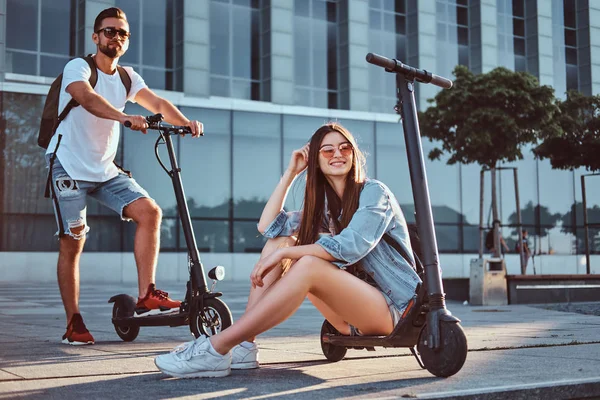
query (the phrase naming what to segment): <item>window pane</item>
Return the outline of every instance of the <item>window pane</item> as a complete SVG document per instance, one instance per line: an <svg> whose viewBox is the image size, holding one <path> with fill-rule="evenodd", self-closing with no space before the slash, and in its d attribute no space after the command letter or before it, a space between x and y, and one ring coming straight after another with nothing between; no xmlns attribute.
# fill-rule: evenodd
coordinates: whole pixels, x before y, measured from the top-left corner
<svg viewBox="0 0 600 400"><path fill-rule="evenodd" d="M517 55L525 55L525 41L524 39L516 38L514 40L514 53Z"/></svg>
<svg viewBox="0 0 600 400"><path fill-rule="evenodd" d="M231 97L237 98L252 99L252 89L250 81L234 80L232 84Z"/></svg>
<svg viewBox="0 0 600 400"><path fill-rule="evenodd" d="M437 224L435 226L435 230L438 248L440 252L458 252L459 248L458 240L460 236L458 226L441 225Z"/></svg>
<svg viewBox="0 0 600 400"><path fill-rule="evenodd" d="M295 65L295 85L307 86L311 85L310 76L310 66L309 64L311 59L310 52L310 41L308 40L310 33L310 20L304 19L296 18L295 24L294 43L294 49L295 55L294 59ZM304 104L302 103L294 103L297 104Z"/></svg>
<svg viewBox="0 0 600 400"><path fill-rule="evenodd" d="M525 33L524 20L515 18L514 20L513 18L513 33L515 36L519 36L524 37Z"/></svg>
<svg viewBox="0 0 600 400"><path fill-rule="evenodd" d="M576 47L577 46L576 35L577 37L576 32L575 30L566 29L564 30L565 36L565 45L568 46Z"/></svg>
<svg viewBox="0 0 600 400"><path fill-rule="evenodd" d="M577 55L577 49L575 48L566 48L565 51L566 58L566 62L567 64L576 65L578 64Z"/></svg>
<svg viewBox="0 0 600 400"><path fill-rule="evenodd" d="M6 4L6 12L9 18L6 18L6 47L11 48L37 51L38 4L38 0L8 0Z"/></svg>
<svg viewBox="0 0 600 400"><path fill-rule="evenodd" d="M252 39L251 29L252 13L250 8L235 7L232 9L233 15L232 26L233 32L228 34L233 34L232 43L234 58L232 67L233 69L232 73L234 77L251 79L251 73Z"/></svg>
<svg viewBox="0 0 600 400"><path fill-rule="evenodd" d="M156 159L154 151L154 145L157 137L155 131L151 131L146 135L139 132L123 128L122 132L123 140L123 167L131 171L137 182L143 187L162 209L165 216L175 216L177 212L176 202L172 184L170 177L161 168ZM128 103L125 109L125 113L133 115L147 115L148 111L136 104ZM165 146L159 146L161 158L167 167L170 165ZM173 136L174 147L177 149L179 137ZM185 175L185 166L182 167Z"/></svg>
<svg viewBox="0 0 600 400"><path fill-rule="evenodd" d="M513 16L524 17L524 0L512 0L512 10Z"/></svg>
<svg viewBox="0 0 600 400"><path fill-rule="evenodd" d="M425 158L425 163L429 189L430 193L433 216L436 223L459 223L463 218L460 212L459 177L459 169L457 165L446 165L447 156L443 156L440 160L431 161L428 157L429 151L434 147L440 147L439 143L432 143L427 141L423 143L423 151Z"/></svg>
<svg viewBox="0 0 600 400"><path fill-rule="evenodd" d="M206 135L196 139L187 136L181 139L180 156L180 165L183 170L183 179L186 195L189 200L190 213L192 217L220 217L227 218L229 214L229 206L231 195L231 132L230 111L212 110L187 107L182 107L181 111L189 119L200 121L204 124Z"/></svg>
<svg viewBox="0 0 600 400"><path fill-rule="evenodd" d="M413 199L403 131L400 123L392 123L376 122L377 156L377 173L376 178L386 184L395 195L402 208L405 213L410 209L414 209L413 204ZM406 215L407 218L412 216Z"/></svg>
<svg viewBox="0 0 600 400"><path fill-rule="evenodd" d="M230 97L230 83L229 79L225 78L221 78L211 77L211 95L217 96Z"/></svg>
<svg viewBox="0 0 600 400"><path fill-rule="evenodd" d="M65 66L69 60L69 57L60 57L40 56L40 75L48 77L55 77L62 73Z"/></svg>
<svg viewBox="0 0 600 400"><path fill-rule="evenodd" d="M258 232L257 226L257 222L238 221L234 223L234 246L233 251L237 253L260 253L267 240Z"/></svg>
<svg viewBox="0 0 600 400"><path fill-rule="evenodd" d="M160 70L148 69L144 68L141 74L144 80L149 87L153 89L166 89L166 71Z"/></svg>
<svg viewBox="0 0 600 400"><path fill-rule="evenodd" d="M211 74L225 75L226 76L230 75L229 58L230 49L229 44L230 27L229 20L229 7L228 5L211 2L210 6L211 20L220 22L210 24L210 28L211 34L210 38L211 42L211 50L210 54L211 58Z"/></svg>
<svg viewBox="0 0 600 400"><path fill-rule="evenodd" d="M166 51L167 29L167 17L171 14L167 12L167 1L163 0L144 0L142 11L143 13L143 44L143 64L148 65L165 68L166 66ZM164 88L164 81L163 85L155 88ZM138 51L134 46L134 51Z"/></svg>
<svg viewBox="0 0 600 400"><path fill-rule="evenodd" d="M457 23L458 24L467 26L468 24L468 9L465 7L456 7Z"/></svg>
<svg viewBox="0 0 600 400"><path fill-rule="evenodd" d="M70 28L71 0L55 0L51 1L42 1L41 32L41 51L58 54L69 55L69 51L71 35Z"/></svg>
<svg viewBox="0 0 600 400"><path fill-rule="evenodd" d="M7 72L17 73L20 74L37 75L37 56L32 54L26 54L18 52L6 51L6 64Z"/></svg>
<svg viewBox="0 0 600 400"><path fill-rule="evenodd" d="M234 217L258 218L281 175L281 132L280 115L245 112L234 112L233 132L234 136L233 140L234 196Z"/></svg>
<svg viewBox="0 0 600 400"><path fill-rule="evenodd" d="M376 29L378 30L382 28L381 17L381 12L376 10L370 10L369 15L369 23L370 21L369 28L372 29Z"/></svg>
<svg viewBox="0 0 600 400"><path fill-rule="evenodd" d="M219 252L224 253L229 252L229 221L192 220L192 224L198 248L200 252ZM184 238L183 231L180 227L180 233L179 250L186 250L187 246Z"/></svg>
<svg viewBox="0 0 600 400"><path fill-rule="evenodd" d="M57 226L54 215L36 215L36 217L20 215L2 215L3 221L0 225L1 235L0 250L9 251L50 251L54 252L58 251L58 241L56 236Z"/></svg>
<svg viewBox="0 0 600 400"><path fill-rule="evenodd" d="M42 113L45 97L38 95L3 92L2 96L4 128L3 134L5 142L2 151L3 170L4 176L0 181L5 187L0 187L1 199L3 204L2 211L6 213L22 213L35 214L40 213L53 214L51 201L43 197L47 175L46 165L43 150L37 146L37 138L39 126L39 118Z"/></svg>

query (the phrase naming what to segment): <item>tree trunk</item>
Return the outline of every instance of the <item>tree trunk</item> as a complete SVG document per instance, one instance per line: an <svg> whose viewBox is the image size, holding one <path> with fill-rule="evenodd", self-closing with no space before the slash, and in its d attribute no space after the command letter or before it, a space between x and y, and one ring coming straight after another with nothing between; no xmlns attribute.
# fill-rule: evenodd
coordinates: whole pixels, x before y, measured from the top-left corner
<svg viewBox="0 0 600 400"><path fill-rule="evenodd" d="M496 167L490 169L491 175L491 188L493 223L493 235L494 251L493 255L496 259L501 257L500 224L498 210L497 196Z"/></svg>

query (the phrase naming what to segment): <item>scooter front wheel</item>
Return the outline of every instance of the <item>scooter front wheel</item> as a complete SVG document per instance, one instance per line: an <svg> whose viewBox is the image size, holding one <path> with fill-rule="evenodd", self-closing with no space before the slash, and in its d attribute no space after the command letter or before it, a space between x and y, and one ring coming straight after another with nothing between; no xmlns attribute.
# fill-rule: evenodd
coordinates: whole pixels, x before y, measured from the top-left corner
<svg viewBox="0 0 600 400"><path fill-rule="evenodd" d="M195 315L190 315L190 330L197 339L200 335L213 336L232 325L232 316L228 307L223 301L218 298L208 298L204 300L203 309L198 311Z"/></svg>
<svg viewBox="0 0 600 400"><path fill-rule="evenodd" d="M466 359L468 350L467 345L467 338L461 326L456 322L450 322L440 321L440 333L442 342L439 349L430 349L427 343L427 325L425 325L421 331L417 347L417 349L421 356L423 364L428 371L434 375L440 377L448 377L457 373L462 367Z"/></svg>
<svg viewBox="0 0 600 400"><path fill-rule="evenodd" d="M323 341L323 334L339 334L335 327L326 320L322 323L321 334L321 346L323 353L328 360L332 362L336 362L343 359L347 352L347 348L345 347L333 345L329 343Z"/></svg>
<svg viewBox="0 0 600 400"><path fill-rule="evenodd" d="M136 339L138 335L140 330L140 326L120 326L114 323L114 327L117 334L123 341L130 342ZM113 306L113 318L129 318L133 316L133 313L131 312L131 308L124 305L119 302L115 302Z"/></svg>

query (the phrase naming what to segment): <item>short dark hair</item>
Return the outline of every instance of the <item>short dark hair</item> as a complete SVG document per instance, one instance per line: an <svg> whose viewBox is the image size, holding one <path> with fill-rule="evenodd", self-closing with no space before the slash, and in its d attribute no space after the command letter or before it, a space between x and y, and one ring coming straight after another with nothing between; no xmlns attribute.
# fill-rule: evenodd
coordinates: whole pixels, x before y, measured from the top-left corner
<svg viewBox="0 0 600 400"><path fill-rule="evenodd" d="M103 20L107 18L117 18L122 20L127 21L126 14L119 8L115 7L111 7L103 10L98 15L95 20L94 25L94 33L101 29Z"/></svg>

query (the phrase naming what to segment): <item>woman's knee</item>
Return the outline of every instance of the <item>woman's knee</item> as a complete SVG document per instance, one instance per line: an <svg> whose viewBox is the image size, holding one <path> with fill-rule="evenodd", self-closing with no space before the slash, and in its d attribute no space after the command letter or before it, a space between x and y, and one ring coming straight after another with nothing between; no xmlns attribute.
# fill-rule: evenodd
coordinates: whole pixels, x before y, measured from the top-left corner
<svg viewBox="0 0 600 400"><path fill-rule="evenodd" d="M305 255L297 260L290 269L288 273L292 273L297 276L301 276L304 278L309 278L318 277L320 268L319 269L319 264L326 263L323 259L313 256L309 255Z"/></svg>

